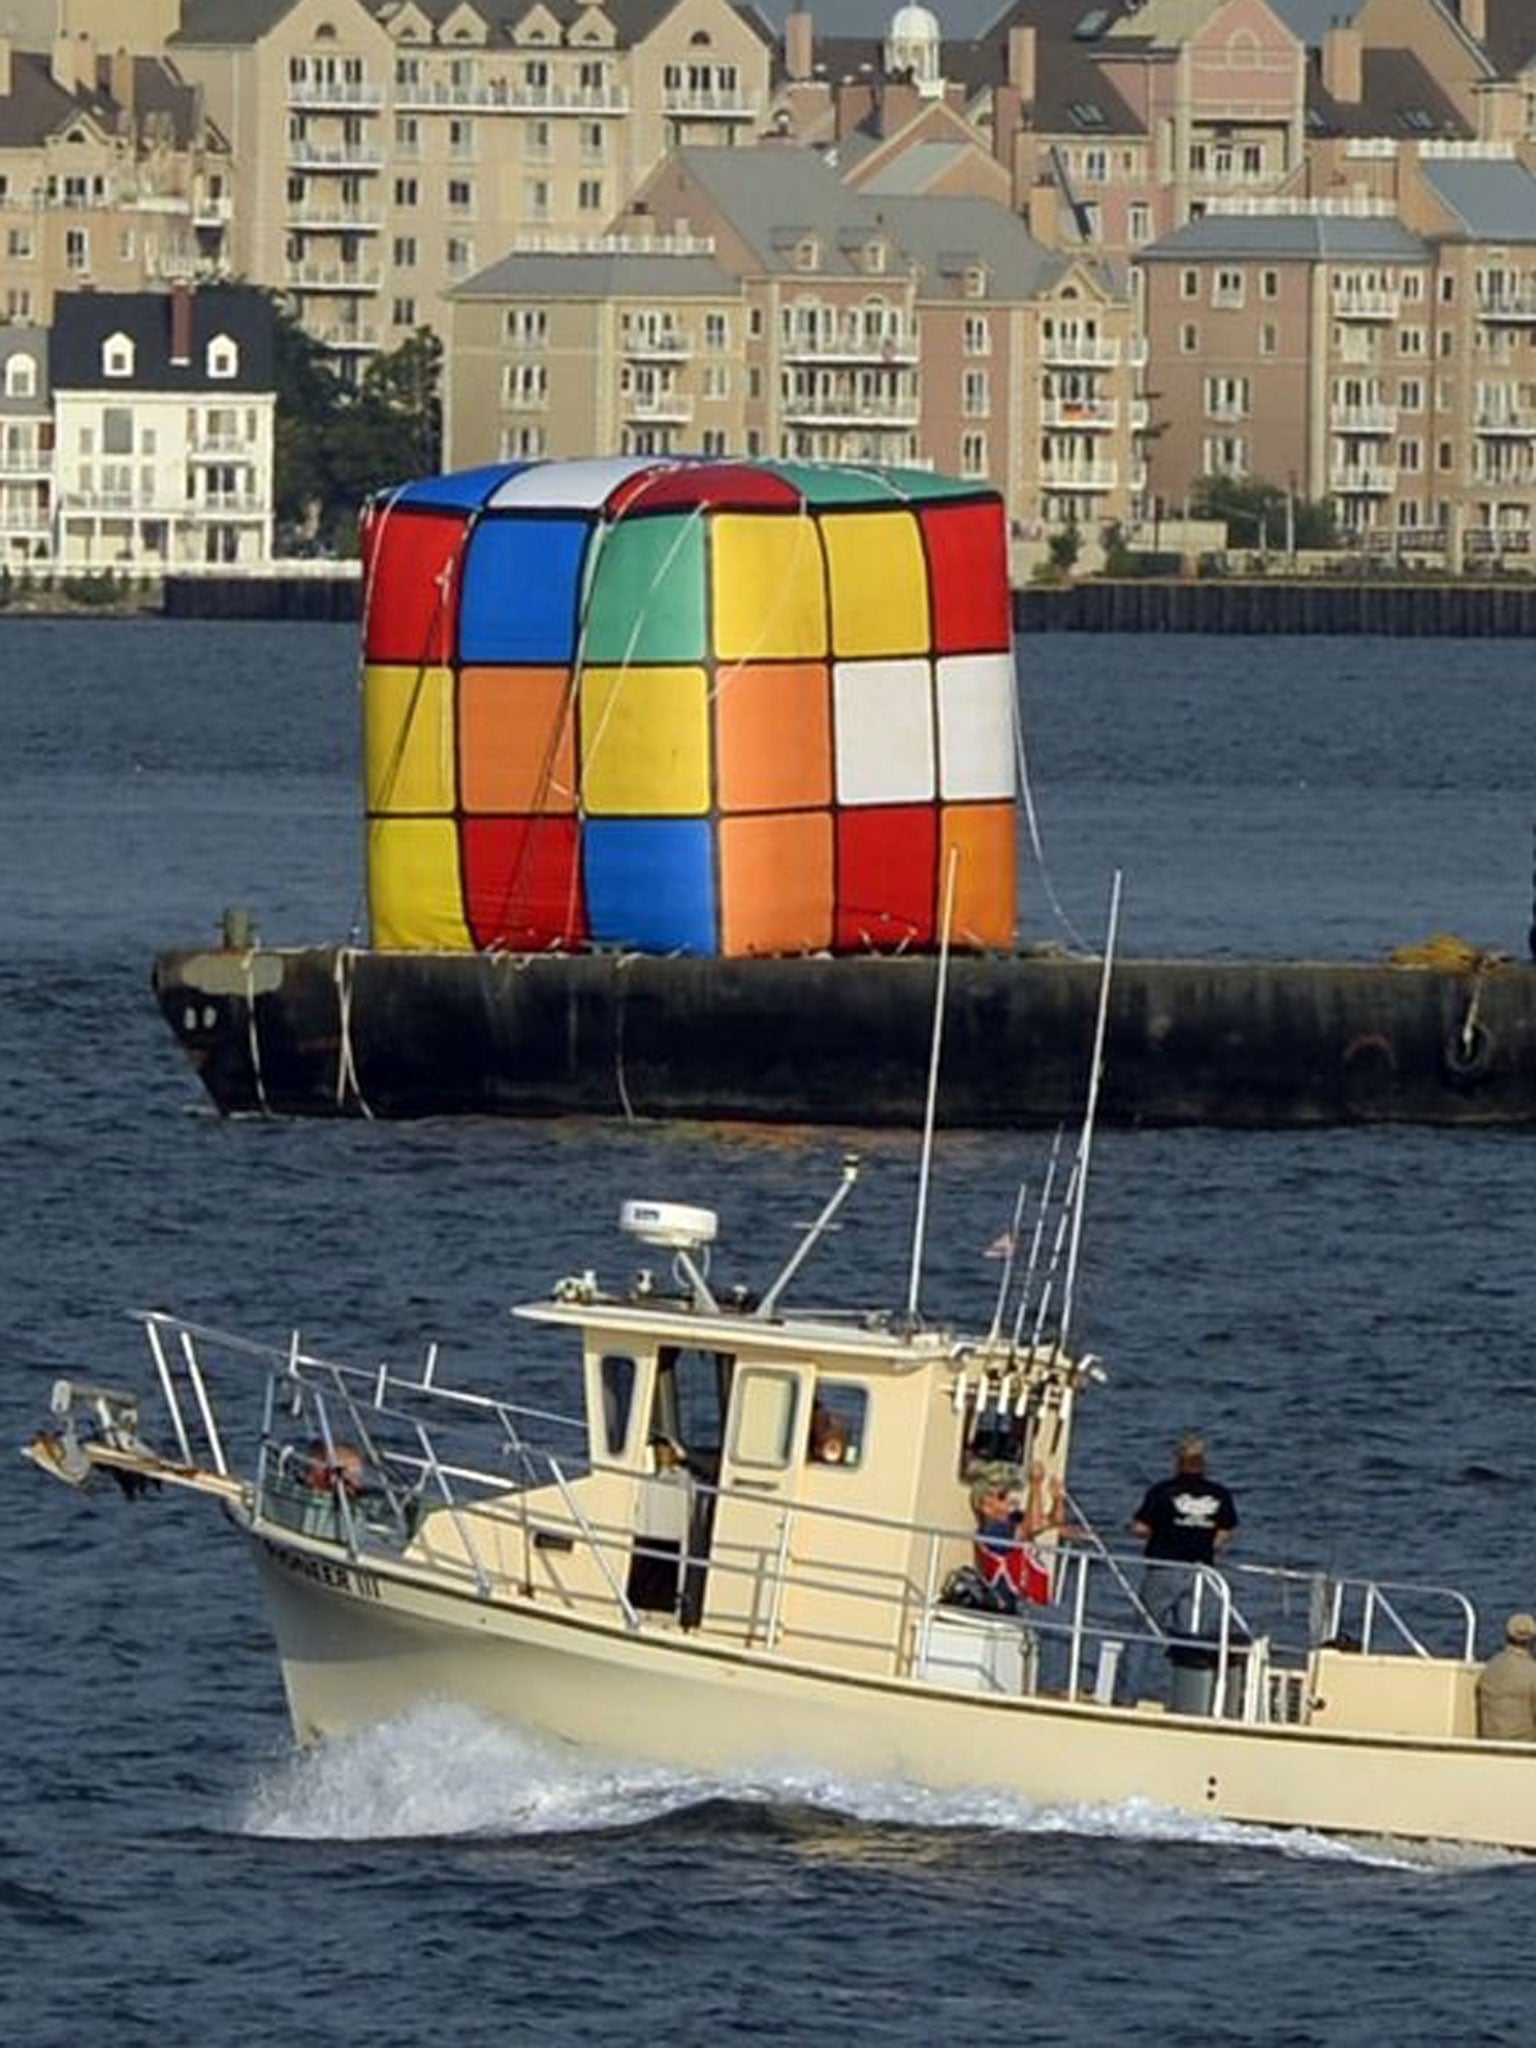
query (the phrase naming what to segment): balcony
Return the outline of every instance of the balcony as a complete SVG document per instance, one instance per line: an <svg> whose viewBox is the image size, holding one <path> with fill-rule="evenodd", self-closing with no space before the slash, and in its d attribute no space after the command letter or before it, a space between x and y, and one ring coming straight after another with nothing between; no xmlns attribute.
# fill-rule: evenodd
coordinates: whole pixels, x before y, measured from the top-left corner
<svg viewBox="0 0 1536 2048"><path fill-rule="evenodd" d="M1070 400L1056 398L1042 400L1041 426L1048 429L1105 432L1114 430L1118 426L1119 406L1115 399L1095 398Z"/></svg>
<svg viewBox="0 0 1536 2048"><path fill-rule="evenodd" d="M358 325L328 325L308 329L314 339L323 347L342 352L376 352L381 346L381 332L378 327Z"/></svg>
<svg viewBox="0 0 1536 2048"><path fill-rule="evenodd" d="M1150 404L1145 398L1135 398L1130 402L1129 423L1132 432L1146 432L1151 424Z"/></svg>
<svg viewBox="0 0 1536 2048"><path fill-rule="evenodd" d="M1118 464L1111 462L1084 463L1044 460L1040 467L1040 485L1043 490L1068 493L1104 493L1116 488L1118 481Z"/></svg>
<svg viewBox="0 0 1536 2048"><path fill-rule="evenodd" d="M1396 407L1375 403L1371 404L1334 404L1330 410L1330 428L1336 433L1380 437L1392 436L1398 429L1398 411Z"/></svg>
<svg viewBox="0 0 1536 2048"><path fill-rule="evenodd" d="M30 508L20 509L7 507L0 503L0 536L47 536L52 530L52 516L46 509Z"/></svg>
<svg viewBox="0 0 1536 2048"><path fill-rule="evenodd" d="M1205 407L1205 416L1208 421L1224 424L1239 424L1251 418L1251 404L1245 399L1239 398L1211 399Z"/></svg>
<svg viewBox="0 0 1536 2048"><path fill-rule="evenodd" d="M694 412L693 398L687 394L664 392L623 394L620 399L620 413L627 420L684 424L692 420Z"/></svg>
<svg viewBox="0 0 1536 2048"><path fill-rule="evenodd" d="M227 462L233 460L255 461L257 452L254 444L240 435L221 432L205 432L191 437L187 446L192 459Z"/></svg>
<svg viewBox="0 0 1536 2048"><path fill-rule="evenodd" d="M864 396L828 394L783 396L780 413L785 422L807 426L840 427L874 426L909 431L918 424L919 410L916 395L879 398Z"/></svg>
<svg viewBox="0 0 1536 2048"><path fill-rule="evenodd" d="M783 331L780 338L780 356L785 361L799 360L877 365L915 365L920 358L916 338L912 336L877 336Z"/></svg>
<svg viewBox="0 0 1536 2048"><path fill-rule="evenodd" d="M286 266L284 279L286 288L300 292L337 293L359 292L374 293L382 287L380 270L355 267L298 264Z"/></svg>
<svg viewBox="0 0 1536 2048"><path fill-rule="evenodd" d="M296 231L334 233L338 232L379 233L383 227L380 213L354 205L321 204L305 201L289 204L285 211L286 226Z"/></svg>
<svg viewBox="0 0 1536 2048"><path fill-rule="evenodd" d="M333 109L351 111L377 111L385 104L383 88L363 81L296 80L289 78L287 97L288 104L297 109Z"/></svg>
<svg viewBox="0 0 1536 2048"><path fill-rule="evenodd" d="M1396 489L1397 473L1395 468L1377 464L1354 464L1350 465L1334 465L1330 471L1329 488L1332 493L1341 496L1358 495L1383 496L1391 495Z"/></svg>
<svg viewBox="0 0 1536 2048"><path fill-rule="evenodd" d="M193 221L199 228L213 228L227 226L233 220L233 200L227 196L214 197L198 195L193 198L191 209Z"/></svg>
<svg viewBox="0 0 1536 2048"><path fill-rule="evenodd" d="M620 335L619 351L625 358L633 360L660 359L679 362L693 355L693 344L690 337L678 331L646 331L642 329L632 329Z"/></svg>
<svg viewBox="0 0 1536 2048"><path fill-rule="evenodd" d="M615 85L597 87L500 81L491 85L396 84L394 102L397 112L532 113L560 115L628 114L630 102L628 89Z"/></svg>
<svg viewBox="0 0 1536 2048"><path fill-rule="evenodd" d="M754 118L756 111L755 105L739 88L713 89L663 88L662 113L670 118L744 120Z"/></svg>
<svg viewBox="0 0 1536 2048"><path fill-rule="evenodd" d="M1515 438L1528 438L1536 435L1536 411L1505 408L1496 411L1483 409L1476 414L1474 429L1479 435Z"/></svg>
<svg viewBox="0 0 1536 2048"><path fill-rule="evenodd" d="M1370 288L1364 287L1340 288L1336 286L1331 299L1331 312L1335 319L1380 322L1394 322L1400 314L1401 293L1396 288Z"/></svg>
<svg viewBox="0 0 1536 2048"><path fill-rule="evenodd" d="M1477 317L1481 320L1492 323L1527 324L1536 323L1536 291L1526 290L1481 291L1476 296Z"/></svg>
<svg viewBox="0 0 1536 2048"><path fill-rule="evenodd" d="M54 472L54 456L52 450L23 449L14 447L0 450L0 476L48 477Z"/></svg>
<svg viewBox="0 0 1536 2048"><path fill-rule="evenodd" d="M201 498L192 501L186 509L190 515L215 514L219 516L264 517L271 511L270 503L256 493L249 491L208 492Z"/></svg>
<svg viewBox="0 0 1536 2048"><path fill-rule="evenodd" d="M287 163L295 170L330 172L379 171L383 168L384 154L381 148L361 143L342 143L320 144L304 140L290 140L287 149Z"/></svg>
<svg viewBox="0 0 1536 2048"><path fill-rule="evenodd" d="M1041 362L1053 366L1090 366L1107 367L1117 365L1121 359L1121 344L1118 339L1069 333L1042 337L1040 345Z"/></svg>

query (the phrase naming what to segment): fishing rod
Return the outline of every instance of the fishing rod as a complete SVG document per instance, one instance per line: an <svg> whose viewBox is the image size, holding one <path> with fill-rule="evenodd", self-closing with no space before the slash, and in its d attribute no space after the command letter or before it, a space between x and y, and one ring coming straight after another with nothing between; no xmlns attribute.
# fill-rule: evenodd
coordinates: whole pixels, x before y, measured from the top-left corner
<svg viewBox="0 0 1536 2048"><path fill-rule="evenodd" d="M987 1340L989 1347L995 1345L1000 1334L1002 1320L1016 1259L1028 1184L1026 1179L1020 1181L1016 1195L1012 1217L1006 1239L1003 1268Z"/></svg>
<svg viewBox="0 0 1536 2048"><path fill-rule="evenodd" d="M1089 1166L1103 1069L1109 997L1118 931L1123 872L1116 868L1112 880L1088 1094L1078 1158L1080 1170L1072 1216L1071 1240L1064 1284L1058 1346L1066 1350L1073 1307Z"/></svg>
<svg viewBox="0 0 1536 2048"><path fill-rule="evenodd" d="M1018 1306L1012 1333L1011 1348L1017 1352L1031 1294L1057 1169L1063 1136L1062 1128L1058 1125L1053 1141L1036 1216L1028 1262L1021 1285Z"/></svg>

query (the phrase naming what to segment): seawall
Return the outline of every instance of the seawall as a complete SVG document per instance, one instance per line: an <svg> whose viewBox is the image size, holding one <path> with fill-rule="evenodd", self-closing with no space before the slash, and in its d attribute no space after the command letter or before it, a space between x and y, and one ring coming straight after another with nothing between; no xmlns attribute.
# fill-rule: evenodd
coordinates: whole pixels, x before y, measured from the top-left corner
<svg viewBox="0 0 1536 2048"><path fill-rule="evenodd" d="M1353 582L1342 579L1212 579L1172 581L1092 579L1060 586L1030 585L1014 590L1014 623L1020 632L1092 632L1326 635L1370 634L1399 637L1523 637L1536 635L1536 582Z"/></svg>
<svg viewBox="0 0 1536 2048"><path fill-rule="evenodd" d="M153 979L161 1010L220 1110L307 1115L595 1115L914 1126L923 1118L936 966L924 957L752 960L376 953L357 949L257 949L161 955ZM1512 962L1462 971L1279 961L1124 961L1114 969L1101 1111L1108 1123L1278 1127L1380 1122L1475 1125L1536 1123L1536 967ZM1076 1119L1084 1102L1100 971L1096 960L1010 956L951 962L939 1111L946 1126L1025 1127Z"/></svg>

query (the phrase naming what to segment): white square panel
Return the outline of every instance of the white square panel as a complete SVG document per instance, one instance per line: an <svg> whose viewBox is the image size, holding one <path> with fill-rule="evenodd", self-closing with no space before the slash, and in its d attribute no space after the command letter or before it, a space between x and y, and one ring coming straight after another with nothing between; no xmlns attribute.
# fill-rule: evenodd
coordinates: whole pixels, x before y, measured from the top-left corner
<svg viewBox="0 0 1536 2048"><path fill-rule="evenodd" d="M932 801L935 791L934 744L931 665L924 657L841 662L833 665L836 795L840 804L863 805Z"/></svg>
<svg viewBox="0 0 1536 2048"><path fill-rule="evenodd" d="M940 657L937 666L940 795L947 801L1010 799L1016 794L1015 681L1012 657L1004 652Z"/></svg>

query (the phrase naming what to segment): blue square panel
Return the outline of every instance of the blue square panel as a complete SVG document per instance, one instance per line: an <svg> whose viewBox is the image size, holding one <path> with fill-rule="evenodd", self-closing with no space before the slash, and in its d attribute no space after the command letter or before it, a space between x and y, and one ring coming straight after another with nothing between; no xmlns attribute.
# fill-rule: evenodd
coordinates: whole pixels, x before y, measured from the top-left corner
<svg viewBox="0 0 1536 2048"><path fill-rule="evenodd" d="M713 955L719 952L712 824L705 820L587 820L583 827L583 862L591 938L596 942L649 951Z"/></svg>
<svg viewBox="0 0 1536 2048"><path fill-rule="evenodd" d="M582 601L583 564L591 526L587 517L500 516L489 513L475 525L464 562L460 617L459 658L466 663L569 665L575 653Z"/></svg>

